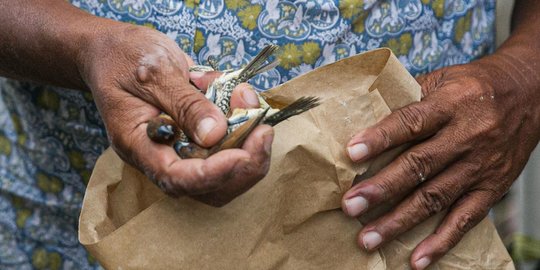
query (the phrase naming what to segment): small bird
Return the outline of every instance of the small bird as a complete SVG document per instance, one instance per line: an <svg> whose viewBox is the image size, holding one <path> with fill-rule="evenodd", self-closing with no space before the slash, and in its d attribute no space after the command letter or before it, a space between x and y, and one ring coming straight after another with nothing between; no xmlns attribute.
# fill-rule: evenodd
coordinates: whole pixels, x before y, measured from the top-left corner
<svg viewBox="0 0 540 270"><path fill-rule="evenodd" d="M280 110L271 108L260 95L259 98L261 108L253 109L236 109L230 112L230 101L233 89L239 84L247 81L255 75L269 70L277 66L278 61L267 61L279 48L274 45L268 45L259 54L242 69L230 72L226 71L208 87L205 96L220 108L224 115L228 116L228 127L227 135L216 145L208 149L201 147L188 138L176 124L172 118L166 114L162 113L148 122L147 131L148 137L155 142L172 146L181 158L206 158L210 155L222 150L241 147L248 136L259 124L267 124L273 126L295 115L302 113L319 105L319 99L315 97L302 97ZM199 66L193 66L192 69L199 71L212 71L217 70L217 62L213 57L210 62L213 67Z"/></svg>
<svg viewBox="0 0 540 270"><path fill-rule="evenodd" d="M190 158L205 158L219 151L241 147L249 135L258 125L263 124L274 126L291 117L302 113L320 105L318 97L302 97L284 108L280 110L276 110L273 114L266 116L270 109L270 107L263 109L249 109L252 111L256 111L258 112L256 117L252 117L240 124L226 135L218 144L209 149L203 148L192 142L183 142L179 141L175 143L174 147L178 155L183 159Z"/></svg>

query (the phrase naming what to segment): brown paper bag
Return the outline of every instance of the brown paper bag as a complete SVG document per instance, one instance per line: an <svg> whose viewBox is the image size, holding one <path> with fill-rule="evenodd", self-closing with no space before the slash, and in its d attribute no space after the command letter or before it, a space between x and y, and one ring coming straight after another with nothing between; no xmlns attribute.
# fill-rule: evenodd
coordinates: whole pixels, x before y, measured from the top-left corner
<svg viewBox="0 0 540 270"><path fill-rule="evenodd" d="M138 171L122 162L112 150L107 150L97 162L86 193L80 218L79 239L104 267L111 269L389 269L407 269L410 254L415 245L436 228L441 216L434 217L401 236L377 252L365 253L356 246L356 235L362 226L359 221L345 217L340 208L341 195L350 188L356 175L372 174L398 154L398 150L387 153L371 162L355 165L347 158L344 145L353 134L375 123L393 110L420 99L420 87L388 49L380 49L351 57L317 69L292 80L264 94L273 106L287 104L301 96L310 95L322 97L322 105L276 126L270 173L249 191L222 208L213 208L187 198L173 199L166 196ZM486 220L467 234L462 242L431 269L513 269L513 265L492 224Z"/></svg>

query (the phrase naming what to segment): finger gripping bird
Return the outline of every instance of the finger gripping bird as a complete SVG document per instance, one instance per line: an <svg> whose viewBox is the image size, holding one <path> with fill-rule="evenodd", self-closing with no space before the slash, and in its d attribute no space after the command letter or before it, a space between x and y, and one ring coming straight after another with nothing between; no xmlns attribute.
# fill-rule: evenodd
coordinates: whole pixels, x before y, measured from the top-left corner
<svg viewBox="0 0 540 270"><path fill-rule="evenodd" d="M238 108L230 111L230 102L233 90L238 84L246 82L256 75L274 68L279 64L277 60L269 61L278 49L277 45L268 45L243 68L235 71L223 71L222 75L212 82L206 91L205 97L216 105L228 119L228 126L227 135L216 145L207 149L196 144L180 129L169 115L162 113L148 122L147 129L147 134L150 139L157 143L171 145L181 158L206 158L214 153L222 150L241 147L248 136L258 125L263 124L274 126L287 119L311 109L319 105L319 99L315 97L302 97L280 110L271 108L259 95L260 108L252 109L244 109ZM211 66L191 66L189 71L217 71L217 61L214 57L207 59Z"/></svg>

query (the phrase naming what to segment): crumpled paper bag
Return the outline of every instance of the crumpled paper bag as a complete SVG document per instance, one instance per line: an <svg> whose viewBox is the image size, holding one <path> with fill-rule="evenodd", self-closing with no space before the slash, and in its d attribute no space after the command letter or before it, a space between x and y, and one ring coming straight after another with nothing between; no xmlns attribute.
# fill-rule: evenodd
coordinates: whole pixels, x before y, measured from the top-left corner
<svg viewBox="0 0 540 270"><path fill-rule="evenodd" d="M420 99L420 87L388 49L380 49L348 58L312 71L296 78L263 94L271 105L279 107L305 95L319 96L323 101L320 106L276 126L271 168L268 175L250 190L222 208L214 208L188 198L173 199L166 196L141 173L123 162L110 148L98 160L87 189L80 218L79 240L107 269L383 269L409 269L409 256L417 243L435 230L441 215L431 218L376 252L367 253L356 247L356 235L362 226L360 221L345 217L340 208L341 195L351 187L355 176L373 174L397 155L402 149L391 151L370 162L354 165L345 154L345 145L352 135L373 124L394 110ZM490 221L485 220L467 234L461 243L431 269L513 269L513 264Z"/></svg>

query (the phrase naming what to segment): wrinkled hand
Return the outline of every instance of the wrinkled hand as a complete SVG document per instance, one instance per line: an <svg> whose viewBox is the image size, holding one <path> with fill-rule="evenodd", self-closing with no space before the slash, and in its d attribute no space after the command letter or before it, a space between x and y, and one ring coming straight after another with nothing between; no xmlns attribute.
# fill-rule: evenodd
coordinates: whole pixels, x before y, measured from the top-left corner
<svg viewBox="0 0 540 270"><path fill-rule="evenodd" d="M390 149L406 143L414 143L412 147L374 176L354 186L343 196L342 207L347 215L357 217L381 204L396 200L394 209L370 222L358 234L358 244L369 251L376 249L438 212L449 210L437 230L421 242L414 250L410 262L414 269L423 269L440 258L459 242L463 236L486 216L490 208L505 194L524 166L531 152L538 142L540 126L539 89L526 89L520 81L529 80L515 72L516 67L498 59L486 59L464 65L445 68L419 78L423 93L423 100L394 112L377 124L357 134L349 143L347 148L350 158L355 161L364 161Z"/></svg>
<svg viewBox="0 0 540 270"><path fill-rule="evenodd" d="M146 123L162 111L166 112L177 122L179 127L200 145L208 147L216 143L225 135L227 126L225 116L190 83L190 79L199 89L204 89L220 74L216 72L204 73L188 72L188 67L194 63L174 42L162 33L148 28L112 22L111 25L103 26L96 31L100 33L90 44L83 57L85 63L82 76L92 91L96 103L104 122L113 148L123 160L133 165L142 171L168 194L174 196L188 195L211 205L221 206L248 189L264 176L268 170L270 150L274 132L270 126L259 126L247 139L242 149L227 150L217 153L205 160L199 159L180 159L172 147L154 143L146 136ZM258 100L256 95L246 83L235 88L231 102L232 107L258 107Z"/></svg>

